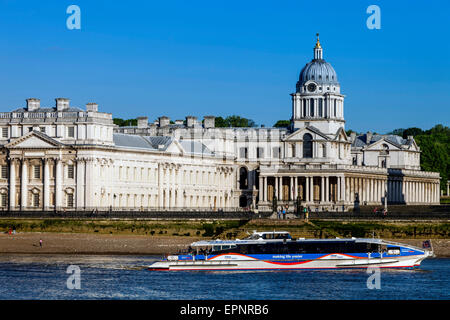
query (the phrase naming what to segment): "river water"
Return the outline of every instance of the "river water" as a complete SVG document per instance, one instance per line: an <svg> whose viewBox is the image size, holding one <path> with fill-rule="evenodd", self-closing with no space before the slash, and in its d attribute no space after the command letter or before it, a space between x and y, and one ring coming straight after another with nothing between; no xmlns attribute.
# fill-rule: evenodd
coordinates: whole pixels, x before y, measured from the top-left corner
<svg viewBox="0 0 450 320"><path fill-rule="evenodd" d="M450 259L438 258L425 260L419 270L382 270L380 276L380 289L368 289L367 282L369 275L365 270L284 271L234 272L162 272L148 271L145 267L161 257L153 256L116 256L44 255L4 255L0 256L0 299L146 299L169 299L173 300L184 299L229 299L233 300L250 299L273 299L277 300L294 299L410 299L450 299ZM71 274L66 273L70 265L76 265L80 271L79 282L70 280L68 285L79 283L80 289L68 289L67 281Z"/></svg>

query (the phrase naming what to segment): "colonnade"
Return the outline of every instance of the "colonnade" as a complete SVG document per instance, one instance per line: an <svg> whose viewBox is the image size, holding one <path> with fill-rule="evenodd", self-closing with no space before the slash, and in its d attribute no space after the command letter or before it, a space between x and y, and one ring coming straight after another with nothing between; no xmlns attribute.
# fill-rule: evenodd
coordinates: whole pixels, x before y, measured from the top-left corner
<svg viewBox="0 0 450 320"><path fill-rule="evenodd" d="M343 175L334 175L330 174L326 175L275 175L261 175L259 178L259 199L260 203L270 203L275 195L278 201L295 201L298 197L303 202L309 204L343 204L354 205L358 203L361 205L379 205L383 204L386 196L388 203L407 204L439 204L439 182L435 181L417 180L413 180L401 177L391 177L375 175L351 175L347 176ZM288 193L285 191L288 187Z"/></svg>

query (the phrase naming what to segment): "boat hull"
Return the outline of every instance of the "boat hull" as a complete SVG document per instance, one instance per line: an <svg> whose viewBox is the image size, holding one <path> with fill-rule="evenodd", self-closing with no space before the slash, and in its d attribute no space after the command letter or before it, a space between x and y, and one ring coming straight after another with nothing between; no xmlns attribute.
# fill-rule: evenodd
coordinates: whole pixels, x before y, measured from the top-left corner
<svg viewBox="0 0 450 320"><path fill-rule="evenodd" d="M209 259L197 261L159 261L149 266L149 270L172 271L227 271L231 270L235 271L242 270L292 270L315 269L349 269L375 267L384 268L412 268L420 266L421 262L429 255L426 252L421 255L416 255L392 257L380 258L372 258L350 257L346 255L337 254L331 254L315 259L308 260L308 259L288 261L264 260L257 259L247 256L231 259L226 259L219 257L214 257Z"/></svg>

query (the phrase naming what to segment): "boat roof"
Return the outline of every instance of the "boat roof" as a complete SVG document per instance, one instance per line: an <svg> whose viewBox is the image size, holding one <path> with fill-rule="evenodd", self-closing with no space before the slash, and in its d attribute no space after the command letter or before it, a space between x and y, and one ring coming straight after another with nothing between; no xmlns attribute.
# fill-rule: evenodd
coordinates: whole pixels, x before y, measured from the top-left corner
<svg viewBox="0 0 450 320"><path fill-rule="evenodd" d="M227 245L246 244L257 244L281 242L286 240L283 239L268 239L248 240L244 240L237 239L235 240L204 240L195 242L191 244L192 247L211 246ZM387 242L381 239L371 238L339 238L317 239L306 239L302 238L294 240L287 239L286 241L293 242L304 242L308 243L315 242L356 242L377 243L396 244L405 246L405 244L395 243L391 242Z"/></svg>

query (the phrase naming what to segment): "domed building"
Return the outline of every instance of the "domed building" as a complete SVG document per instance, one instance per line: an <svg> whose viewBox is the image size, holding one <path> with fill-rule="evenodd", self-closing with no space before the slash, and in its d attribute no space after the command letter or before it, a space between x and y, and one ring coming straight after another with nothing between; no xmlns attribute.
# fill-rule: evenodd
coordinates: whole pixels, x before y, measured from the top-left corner
<svg viewBox="0 0 450 320"><path fill-rule="evenodd" d="M393 135L367 134L347 136L345 129L344 99L336 71L329 62L325 61L322 46L317 35L313 59L302 68L292 98L292 115L290 128L215 128L215 116L205 116L203 122L192 116L172 122L166 115L149 124L148 117L138 117L137 126L121 127L114 125L111 113L99 112L97 103L88 103L85 110L71 106L68 98L56 98L56 107L41 107L39 98L28 99L26 107L0 113L0 208L5 211L156 211L195 211L253 209L272 211L273 204L287 206L291 212L299 205L320 211L348 211L355 207L367 205L381 206L386 203L414 205L439 204L439 173L422 171L420 167L420 149L412 137L404 138Z"/></svg>

